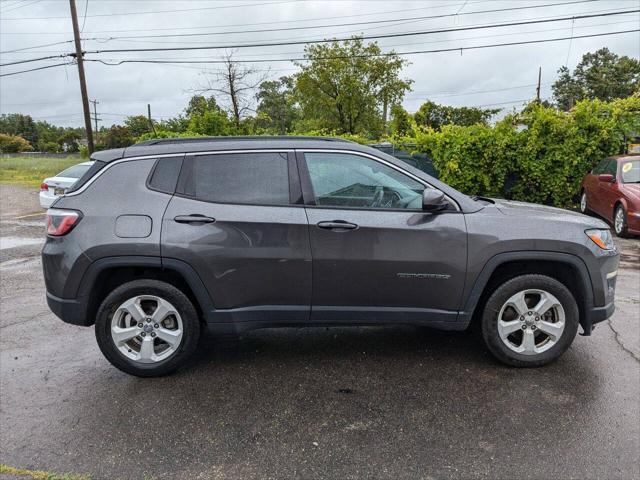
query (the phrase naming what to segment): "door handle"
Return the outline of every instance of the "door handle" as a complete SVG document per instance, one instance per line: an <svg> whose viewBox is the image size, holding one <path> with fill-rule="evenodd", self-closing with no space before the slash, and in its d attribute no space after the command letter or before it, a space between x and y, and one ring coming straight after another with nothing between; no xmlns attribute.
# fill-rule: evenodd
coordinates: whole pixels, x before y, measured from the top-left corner
<svg viewBox="0 0 640 480"><path fill-rule="evenodd" d="M203 224L216 222L214 218L198 214L193 214L191 215L179 215L174 218L174 221L178 223L191 224Z"/></svg>
<svg viewBox="0 0 640 480"><path fill-rule="evenodd" d="M318 223L317 225L319 228L333 230L350 230L357 229L358 225L341 220L336 220L332 221L323 221Z"/></svg>

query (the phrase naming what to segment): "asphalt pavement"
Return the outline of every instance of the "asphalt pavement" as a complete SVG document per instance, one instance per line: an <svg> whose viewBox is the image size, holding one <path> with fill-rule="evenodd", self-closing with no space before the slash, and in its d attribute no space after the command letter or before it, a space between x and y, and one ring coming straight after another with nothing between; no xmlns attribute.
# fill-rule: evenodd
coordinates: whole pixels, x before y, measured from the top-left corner
<svg viewBox="0 0 640 480"><path fill-rule="evenodd" d="M235 339L206 338L192 365L169 377L143 380L119 372L104 359L96 345L93 329L67 325L57 319L46 306L39 254L44 227L36 193L16 187L0 187L0 464L59 473L90 474L93 479L210 479L433 479L466 478L515 479L630 479L640 477L640 240L616 241L622 252L617 295L617 310L611 320L598 326L591 337L578 336L569 351L556 363L537 369L513 369L495 362L474 332L450 333L403 327L260 330Z"/></svg>

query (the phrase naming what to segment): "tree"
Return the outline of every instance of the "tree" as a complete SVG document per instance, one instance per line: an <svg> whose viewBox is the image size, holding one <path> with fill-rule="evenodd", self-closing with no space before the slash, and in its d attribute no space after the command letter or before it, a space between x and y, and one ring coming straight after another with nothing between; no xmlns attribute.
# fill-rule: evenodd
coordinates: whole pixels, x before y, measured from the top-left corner
<svg viewBox="0 0 640 480"><path fill-rule="evenodd" d="M265 80L265 76L256 77L257 71L240 63L234 62L232 53L229 53L224 56L224 63L221 70L213 73L213 77L208 80L208 86L201 90L204 92L215 92L222 96L226 104L226 109L230 113L236 128L240 129L241 120L251 108L250 100L253 96L252 94L260 84Z"/></svg>
<svg viewBox="0 0 640 480"><path fill-rule="evenodd" d="M105 149L118 148L123 148L132 145L135 141L130 131L127 127L115 125L112 125L105 133L101 133L102 142Z"/></svg>
<svg viewBox="0 0 640 480"><path fill-rule="evenodd" d="M401 105L397 104L391 108L391 116L390 129L392 134L398 136L404 136L409 135L412 131L413 124L414 122L412 117Z"/></svg>
<svg viewBox="0 0 640 480"><path fill-rule="evenodd" d="M449 125L470 126L476 124L487 125L492 116L499 112L499 109L483 109L475 107L455 107L438 104L429 100L422 104L414 116L417 125L429 127L438 130L445 125Z"/></svg>
<svg viewBox="0 0 640 480"><path fill-rule="evenodd" d="M613 53L605 47L592 53L585 54L572 73L564 66L558 70L559 78L552 86L554 98L559 108L566 111L572 108L577 101L584 99L597 99L605 101L629 97L640 88L640 61L626 56L621 57Z"/></svg>
<svg viewBox="0 0 640 480"><path fill-rule="evenodd" d="M299 116L299 109L296 104L294 92L294 79L288 76L284 76L277 80L262 82L256 95L258 105L256 110L257 114L256 122L258 127L262 128L270 133L275 133L283 135L291 131L294 123Z"/></svg>
<svg viewBox="0 0 640 480"><path fill-rule="evenodd" d="M146 133L152 132L152 128L147 117L143 115L137 115L131 116L125 118L124 124L129 130L132 136L137 138Z"/></svg>
<svg viewBox="0 0 640 480"><path fill-rule="evenodd" d="M338 133L379 135L384 128L386 109L388 105L399 103L410 88L412 81L400 78L401 69L408 63L392 51L383 55L379 46L374 42L365 44L361 38L355 37L344 42L333 41L329 43L309 45L305 47L305 63L296 63L302 70L296 76L296 93L304 118L314 120L310 126L320 129L334 130Z"/></svg>
<svg viewBox="0 0 640 480"><path fill-rule="evenodd" d="M0 133L5 133L10 135L19 136L28 141L32 147L36 146L39 138L37 129L35 123L30 115L26 115L15 113L13 114L4 114L0 116Z"/></svg>
<svg viewBox="0 0 640 480"><path fill-rule="evenodd" d="M33 150L29 142L25 139L19 136L0 133L0 153L15 153Z"/></svg>

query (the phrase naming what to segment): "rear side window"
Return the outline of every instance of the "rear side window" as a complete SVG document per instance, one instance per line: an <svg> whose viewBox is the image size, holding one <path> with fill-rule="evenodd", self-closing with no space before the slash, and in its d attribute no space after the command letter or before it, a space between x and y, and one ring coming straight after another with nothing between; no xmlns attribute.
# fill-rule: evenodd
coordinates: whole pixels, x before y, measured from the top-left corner
<svg viewBox="0 0 640 480"><path fill-rule="evenodd" d="M73 192L79 189L84 185L94 176L105 166L106 166L106 162L100 161L94 161L94 162L84 173L66 192L69 193Z"/></svg>
<svg viewBox="0 0 640 480"><path fill-rule="evenodd" d="M162 158L157 161L152 172L151 173L148 184L149 188L162 192L174 194L179 174L182 166L183 158L181 157L169 157L167 158Z"/></svg>
<svg viewBox="0 0 640 480"><path fill-rule="evenodd" d="M288 158L286 153L268 152L264 153L231 153L191 157L184 184L184 193L200 200L218 203L249 204L262 205L288 205L290 201Z"/></svg>

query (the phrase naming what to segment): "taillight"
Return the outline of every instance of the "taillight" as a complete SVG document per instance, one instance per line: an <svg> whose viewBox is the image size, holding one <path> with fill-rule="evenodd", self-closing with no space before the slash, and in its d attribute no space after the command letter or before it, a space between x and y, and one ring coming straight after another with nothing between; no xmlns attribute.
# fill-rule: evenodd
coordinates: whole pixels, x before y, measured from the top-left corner
<svg viewBox="0 0 640 480"><path fill-rule="evenodd" d="M81 219L81 215L79 211L50 208L47 211L46 225L47 223L47 234L53 236L63 236L70 232Z"/></svg>
<svg viewBox="0 0 640 480"><path fill-rule="evenodd" d="M49 185L45 183L41 183L40 187L40 191L48 191Z"/></svg>

